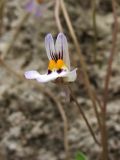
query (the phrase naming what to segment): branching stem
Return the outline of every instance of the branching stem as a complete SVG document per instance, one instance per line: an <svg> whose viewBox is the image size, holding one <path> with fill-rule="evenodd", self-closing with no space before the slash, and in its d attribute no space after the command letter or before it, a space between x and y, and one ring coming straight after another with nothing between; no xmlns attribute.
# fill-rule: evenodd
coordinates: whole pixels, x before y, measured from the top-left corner
<svg viewBox="0 0 120 160"><path fill-rule="evenodd" d="M112 36L112 47L110 55L108 62L107 74L106 75L105 81L104 94L103 100L102 115L101 113L102 117L102 160L108 160L108 140L107 131L106 120L107 108L108 96L109 86L112 70L112 65L114 57L116 52L115 53L116 49L116 44L117 40L118 26L117 16L116 9L116 1L114 0L112 0L113 15L114 19L114 28Z"/></svg>

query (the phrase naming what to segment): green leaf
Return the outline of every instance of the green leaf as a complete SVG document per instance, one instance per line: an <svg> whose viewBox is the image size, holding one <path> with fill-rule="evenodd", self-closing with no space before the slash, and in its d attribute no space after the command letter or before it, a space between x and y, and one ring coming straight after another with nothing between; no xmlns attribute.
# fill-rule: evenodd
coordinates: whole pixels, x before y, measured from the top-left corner
<svg viewBox="0 0 120 160"><path fill-rule="evenodd" d="M82 152L78 152L76 155L76 156L75 160L87 160L87 158Z"/></svg>

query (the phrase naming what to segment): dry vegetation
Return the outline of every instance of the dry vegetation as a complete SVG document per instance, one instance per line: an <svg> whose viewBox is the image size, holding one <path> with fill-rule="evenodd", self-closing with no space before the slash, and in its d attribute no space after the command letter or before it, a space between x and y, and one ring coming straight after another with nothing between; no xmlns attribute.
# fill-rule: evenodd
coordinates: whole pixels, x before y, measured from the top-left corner
<svg viewBox="0 0 120 160"><path fill-rule="evenodd" d="M108 151L110 160L119 160L120 154L120 44L120 30L118 26L120 22L120 5L119 1L114 5L115 1L107 0L65 0L65 5L56 0L46 1L47 9L43 10L42 17L35 17L25 12L24 7L25 2L18 0L6 0L4 6L1 2L0 15L0 50L1 54L0 63L0 160L62 160L66 159L66 154L70 155L70 159L74 159L76 152L79 151L85 153L90 160L107 160L104 151L101 159L101 149L107 151L107 145L104 138L108 137ZM48 62L44 45L44 38L47 33L52 33L55 38L60 31L64 32L68 39L71 62L74 67L78 67L78 77L77 81L69 86L72 91L70 98L70 102L66 101L65 88L54 83L40 84L36 82L25 80L24 75L25 70L35 69L41 72L45 70ZM102 126L102 146L100 146L94 141L95 136L100 143L101 137L101 132L98 123L100 119ZM105 121L107 126L107 134L106 136L104 127ZM99 116L95 117L96 111L96 105ZM89 124L86 125L85 118L87 117ZM106 78L106 73L108 73L108 84ZM94 139L91 135L92 130L94 133ZM112 72L110 68L112 65ZM114 60L112 63L112 57ZM109 71L107 71L109 65ZM109 74L111 79L109 80Z"/></svg>

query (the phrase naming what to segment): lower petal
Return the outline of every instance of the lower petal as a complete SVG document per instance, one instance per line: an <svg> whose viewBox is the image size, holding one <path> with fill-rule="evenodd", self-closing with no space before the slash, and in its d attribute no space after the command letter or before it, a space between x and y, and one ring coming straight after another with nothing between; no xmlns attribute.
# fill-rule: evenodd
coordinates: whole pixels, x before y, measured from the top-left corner
<svg viewBox="0 0 120 160"><path fill-rule="evenodd" d="M40 76L39 72L35 71L36 70L32 70L30 71L26 71L25 74L24 74L26 79L35 79L40 77Z"/></svg>
<svg viewBox="0 0 120 160"><path fill-rule="evenodd" d="M59 77L63 77L65 82L71 82L75 81L77 77L77 72L76 74L77 68L73 69L75 70L64 72L66 71L61 72L59 75Z"/></svg>
<svg viewBox="0 0 120 160"><path fill-rule="evenodd" d="M49 81L52 81L56 79L57 77L58 79L58 74L55 72L50 73L52 74L48 74L40 75L40 77L36 79L38 82L45 83Z"/></svg>
<svg viewBox="0 0 120 160"><path fill-rule="evenodd" d="M75 68L75 69L68 73L68 75L66 77L67 82L71 82L75 81L77 77L77 72L76 74L77 68Z"/></svg>

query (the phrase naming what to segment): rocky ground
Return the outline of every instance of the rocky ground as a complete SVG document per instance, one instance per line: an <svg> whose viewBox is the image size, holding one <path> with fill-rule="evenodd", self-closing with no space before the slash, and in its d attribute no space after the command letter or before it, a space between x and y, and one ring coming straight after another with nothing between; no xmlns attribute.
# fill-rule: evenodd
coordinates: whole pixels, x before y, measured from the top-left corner
<svg viewBox="0 0 120 160"><path fill-rule="evenodd" d="M65 155L63 141L63 124L57 107L50 97L42 91L47 88L58 98L61 99L61 102L67 114L69 125L68 137L70 145L71 158L74 158L76 152L81 151L85 153L90 160L100 160L100 151L101 151L92 138L73 100L69 103L65 101L65 96L63 90L56 84L49 83L45 85L41 84L39 88L33 84L29 84L28 81L23 80L12 71L11 68L20 74L23 74L25 70L36 69L43 73L47 68L47 58L44 46L44 38L46 34L51 32L56 38L58 31L54 17L53 7L54 1L49 4L49 9L44 11L41 17L28 16L29 17L22 26L18 39L14 42L14 46L11 51L5 56L5 61L9 67L7 68L1 64L0 71L0 148L0 160L61 160L65 159ZM66 0L67 8L80 44L82 52L88 65L88 72L92 86L93 86L101 99L103 94L104 80L107 66L107 62L110 52L112 41L112 37L113 19L111 1L109 0L98 0L96 4L97 8L97 29L98 33L97 42L97 62L94 62L93 48L94 38L92 19L92 7L89 0L76 0L75 2L71 0ZM116 49L117 53L114 60L112 75L109 91L108 113L107 118L109 145L109 150L110 160L119 160L120 154L120 76L120 49L119 45L120 37L120 31L119 29L117 47ZM0 50L4 50L3 44L11 41L13 33L21 18L25 13L23 6L25 2L24 3L19 0L6 1L4 21L4 35L1 39ZM79 79L73 84L71 86L74 91L76 98L87 116L92 127L99 139L99 132L91 102L84 87L82 74ZM64 31L68 38L71 60L73 65L73 59L76 66L79 67L79 57L73 44L62 14L61 16L62 23L63 25ZM120 4L118 3L117 13L119 24L120 22L120 9L119 11Z"/></svg>

